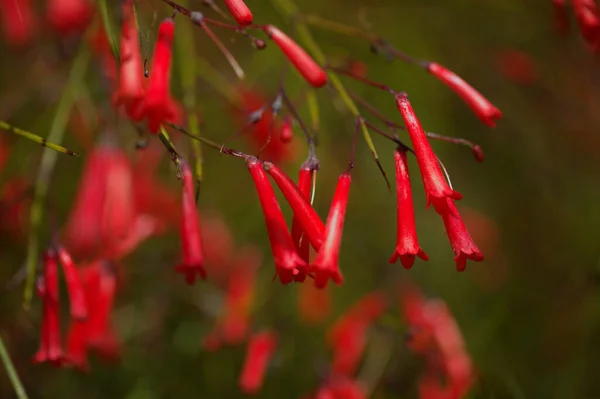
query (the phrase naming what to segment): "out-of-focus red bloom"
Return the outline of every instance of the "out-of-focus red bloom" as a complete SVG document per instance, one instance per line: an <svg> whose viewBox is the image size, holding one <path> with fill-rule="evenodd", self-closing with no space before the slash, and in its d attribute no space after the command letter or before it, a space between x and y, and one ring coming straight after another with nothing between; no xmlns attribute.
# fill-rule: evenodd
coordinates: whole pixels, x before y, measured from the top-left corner
<svg viewBox="0 0 600 399"><path fill-rule="evenodd" d="M263 28L267 34L272 39L307 82L314 87L321 87L326 84L328 79L326 74L322 68L296 43L289 37L275 26L271 25L268 25Z"/></svg>
<svg viewBox="0 0 600 399"><path fill-rule="evenodd" d="M256 334L250 338L248 345L245 362L239 380L240 389L245 393L250 394L256 394L262 387L269 360L272 356L276 348L278 339L274 331L267 331Z"/></svg>
<svg viewBox="0 0 600 399"><path fill-rule="evenodd" d="M77 319L85 319L88 315L88 310L83 287L79 274L71 256L64 247L58 247L58 257L61 263L70 300L70 310L72 318Z"/></svg>
<svg viewBox="0 0 600 399"><path fill-rule="evenodd" d="M95 56L101 60L102 70L105 76L113 85L117 77L117 67L115 58L112 52L108 38L104 26L100 24L95 30L94 34L90 36L89 43Z"/></svg>
<svg viewBox="0 0 600 399"><path fill-rule="evenodd" d="M307 264L301 259L296 250L278 202L273 189L270 184L267 175L262 166L261 162L254 158L248 158L247 165L254 182L262 208L273 255L277 274L282 284L288 284L294 280L299 281L304 281L306 274Z"/></svg>
<svg viewBox="0 0 600 399"><path fill-rule="evenodd" d="M397 224L397 242L395 251L390 259L390 263L394 263L399 259L405 268L410 269L415 262L415 256L419 256L422 260L428 260L428 257L419 245L417 235L411 187L406 151L404 149L398 148L394 153L396 169L396 173L397 213L398 217Z"/></svg>
<svg viewBox="0 0 600 399"><path fill-rule="evenodd" d="M44 253L43 278L38 281L38 293L42 300L42 304L43 308L40 346L34 358L34 362L39 363L48 361L55 365L60 365L63 361L63 355L61 339L59 307L59 294L58 263L57 254L53 249L49 249Z"/></svg>
<svg viewBox="0 0 600 399"><path fill-rule="evenodd" d="M354 374L362 358L367 338L367 331L369 327L385 310L387 304L385 298L379 293L375 292L364 297L336 321L327 334L327 340L328 344L333 351L332 369L335 374L350 376Z"/></svg>
<svg viewBox="0 0 600 399"><path fill-rule="evenodd" d="M270 108L264 110L260 119L249 128L248 132L243 135L248 139L254 150L258 150L266 145L260 156L275 163L288 162L295 160L298 153L298 147L296 142L285 143L280 140L271 139L267 145L268 137L276 138L281 136L282 125L278 120L274 120L272 112ZM251 90L240 88L241 112L235 112L236 119L238 126L243 127L247 125L248 121L248 115L264 107L268 102L263 95L255 90Z"/></svg>
<svg viewBox="0 0 600 399"><path fill-rule="evenodd" d="M15 46L24 46L30 43L35 33L37 22L31 4L31 0L0 0L0 15L5 39L8 44Z"/></svg>
<svg viewBox="0 0 600 399"><path fill-rule="evenodd" d="M314 284L302 284L299 288L298 296L297 298L300 317L307 323L316 324L321 322L331 313L331 294L329 288L320 289L314 286Z"/></svg>
<svg viewBox="0 0 600 399"><path fill-rule="evenodd" d="M464 102L468 105L479 119L485 124L491 127L495 127L495 120L500 118L502 115L501 111L497 108L482 95L470 85L457 75L443 66L436 63L429 63L427 71L436 77L462 98Z"/></svg>
<svg viewBox="0 0 600 399"><path fill-rule="evenodd" d="M454 252L456 265L458 271L465 271L467 258L477 262L483 261L484 256L472 239L464 224L460 215L453 201L449 199L447 201L447 211L442 214L442 216L447 234Z"/></svg>
<svg viewBox="0 0 600 399"><path fill-rule="evenodd" d="M308 395L305 399L367 399L365 389L359 382L343 376L336 376L331 379L323 383L323 384L314 395Z"/></svg>
<svg viewBox="0 0 600 399"><path fill-rule="evenodd" d="M0 232L4 232L8 233L12 236L20 236L26 232L27 227L28 213L31 201L28 189L29 187L27 182L20 178L16 178L5 183L0 189Z"/></svg>
<svg viewBox="0 0 600 399"><path fill-rule="evenodd" d="M182 247L182 261L176 268L177 272L184 273L187 284L194 284L196 280L196 274L200 275L202 279L206 279L206 273L204 269L204 259L199 220L196 206L194 185L192 173L190 166L186 162L182 162L183 182L182 205L182 216L180 236Z"/></svg>
<svg viewBox="0 0 600 399"><path fill-rule="evenodd" d="M569 29L570 24L566 6L566 0L552 0L553 8L553 16L554 26L557 32L561 34L565 34Z"/></svg>
<svg viewBox="0 0 600 399"><path fill-rule="evenodd" d="M59 34L66 35L80 33L88 26L92 18L94 10L91 4L88 0L47 0L46 7L47 17L50 24Z"/></svg>
<svg viewBox="0 0 600 399"><path fill-rule="evenodd" d="M295 183L280 169L272 163L268 162L264 162L263 167L273 179L283 194L294 213L294 217L301 226L312 245L315 250L319 251L324 241L325 226L316 212L310 204L308 199ZM302 182L304 186L307 183Z"/></svg>
<svg viewBox="0 0 600 399"><path fill-rule="evenodd" d="M146 91L144 109L144 115L147 119L148 125L148 129L153 133L157 133L160 127L164 122L177 120L177 116L180 112L170 95L170 80L172 56L172 47L175 29L175 24L172 18L167 18L160 24L158 36L154 51L149 83Z"/></svg>
<svg viewBox="0 0 600 399"><path fill-rule="evenodd" d="M496 67L502 75L511 81L525 85L533 84L537 79L538 75L536 66L532 58L527 53L512 49L506 49L496 53Z"/></svg>
<svg viewBox="0 0 600 399"><path fill-rule="evenodd" d="M280 140L284 143L288 143L292 141L293 139L292 121L292 117L288 114L284 119L281 129L280 136Z"/></svg>
<svg viewBox="0 0 600 399"><path fill-rule="evenodd" d="M10 148L8 144L5 139L1 138L0 139L0 171L1 171L8 160L10 152Z"/></svg>
<svg viewBox="0 0 600 399"><path fill-rule="evenodd" d="M234 249L235 244L231 230L222 216L215 212L201 213L202 226L202 238L205 261L205 269L211 281L220 286L226 285L230 277L237 269L236 263L238 262L238 250Z"/></svg>
<svg viewBox="0 0 600 399"><path fill-rule="evenodd" d="M243 0L224 0L225 4L236 21L236 22L242 26L246 26L252 24L253 18L252 13Z"/></svg>
<svg viewBox="0 0 600 399"><path fill-rule="evenodd" d="M450 188L440 167L436 156L429 143L422 127L407 97L403 93L396 96L397 106L405 122L415 153L425 189L426 193L427 205L433 204L436 211L441 214L446 211L446 198L453 198L458 200L463 197L460 193Z"/></svg>
<svg viewBox="0 0 600 399"><path fill-rule="evenodd" d="M310 266L310 271L314 273L315 277L315 285L319 288L324 288L330 279L337 284L341 284L343 280L339 267L339 253L341 245L343 228L351 181L351 177L349 173L344 173L339 178L330 209L325 229L323 244L319 250L315 259Z"/></svg>
<svg viewBox="0 0 600 399"><path fill-rule="evenodd" d="M594 0L573 0L572 4L576 19L582 36L586 42L592 49L594 51L598 50L600 43L600 18L596 4Z"/></svg>
<svg viewBox="0 0 600 399"><path fill-rule="evenodd" d="M138 34L133 9L133 2L126 2L123 6L123 20L122 33L120 47L120 54L121 58L118 88L114 100L116 105L123 105L128 116L134 120L138 121L143 117L144 97L144 75L142 59L140 50Z"/></svg>

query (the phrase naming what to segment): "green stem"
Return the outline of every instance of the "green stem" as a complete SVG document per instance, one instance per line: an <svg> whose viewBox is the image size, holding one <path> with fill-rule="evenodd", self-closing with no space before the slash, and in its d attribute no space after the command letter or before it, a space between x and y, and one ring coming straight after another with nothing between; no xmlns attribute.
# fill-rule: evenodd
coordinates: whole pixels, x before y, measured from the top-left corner
<svg viewBox="0 0 600 399"><path fill-rule="evenodd" d="M15 127L11 125L4 121L0 121L0 129L5 130L16 135L31 141L58 152L73 156L80 156L77 153L57 144L48 141L44 138L40 136L26 131Z"/></svg>
<svg viewBox="0 0 600 399"><path fill-rule="evenodd" d="M0 358L5 368L14 390L16 395L18 399L28 399L27 394L19 377L15 369L9 354L6 348L3 340L0 335Z"/></svg>
<svg viewBox="0 0 600 399"><path fill-rule="evenodd" d="M44 214L43 210L50 183L50 179L57 160L57 152L44 150L35 184L35 189L30 214L30 227L26 259L27 275L24 293L24 307L28 309L32 299L36 273L36 264L38 260L39 244L39 230ZM48 142L61 143L71 110L77 96L77 89L81 86L90 57L87 46L83 44L71 68L68 80L61 97L48 136Z"/></svg>

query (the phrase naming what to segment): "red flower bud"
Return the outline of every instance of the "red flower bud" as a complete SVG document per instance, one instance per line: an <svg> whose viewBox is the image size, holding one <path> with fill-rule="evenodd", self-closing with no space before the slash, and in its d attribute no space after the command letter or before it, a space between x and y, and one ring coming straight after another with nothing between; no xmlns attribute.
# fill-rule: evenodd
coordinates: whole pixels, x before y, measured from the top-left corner
<svg viewBox="0 0 600 399"><path fill-rule="evenodd" d="M484 160L485 159L483 150L482 150L481 146L477 145L474 145L472 149L472 153L476 160L478 162L482 163Z"/></svg>
<svg viewBox="0 0 600 399"><path fill-rule="evenodd" d="M265 31L281 50L298 71L305 79L310 84L314 87L323 87L327 82L327 76L323 69L296 43L290 38L276 27L272 25L267 25L264 29Z"/></svg>
<svg viewBox="0 0 600 399"><path fill-rule="evenodd" d="M38 282L38 293L42 299L43 309L40 346L38 351L33 359L36 363L48 361L56 365L61 365L63 358L59 314L59 293L58 264L57 255L54 250L50 249L44 253L44 274L42 279Z"/></svg>
<svg viewBox="0 0 600 399"><path fill-rule="evenodd" d="M450 188L443 174L436 157L429 143L422 127L407 97L403 93L396 96L397 106L405 122L414 150L426 192L427 208L431 203L439 214L444 212L446 204L446 198L452 198L458 200L463 197L460 193Z"/></svg>
<svg viewBox="0 0 600 399"><path fill-rule="evenodd" d="M477 262L483 261L484 257L472 239L453 201L449 199L447 201L447 210L442 215L446 231L455 255L456 266L458 271L465 271L467 258Z"/></svg>
<svg viewBox="0 0 600 399"><path fill-rule="evenodd" d="M290 115L286 116L283 122L280 133L280 140L284 143L288 143L292 141L293 137L292 123L292 119Z"/></svg>
<svg viewBox="0 0 600 399"><path fill-rule="evenodd" d="M264 376L270 359L276 349L277 343L277 337L275 333L271 331L255 334L249 341L245 361L239 380L239 386L244 393L250 394L257 393L263 385Z"/></svg>
<svg viewBox="0 0 600 399"><path fill-rule="evenodd" d="M294 215L308 237L313 247L317 251L321 248L325 227L314 209L310 204L308 199L285 173L275 165L269 162L264 162L263 167L271 176L279 188L294 212ZM307 184L303 182L304 187Z"/></svg>
<svg viewBox="0 0 600 399"><path fill-rule="evenodd" d="M346 209L348 200L351 178L350 174L344 173L339 177L338 182L329 213L325 229L323 244L319 250L317 255L310 267L310 271L315 273L315 285L320 288L325 287L330 278L335 284L341 284L343 280L342 274L339 269L338 259L342 240L342 234Z"/></svg>
<svg viewBox="0 0 600 399"><path fill-rule="evenodd" d="M436 63L430 63L428 66L428 71L461 97L473 111L480 120L485 124L491 127L495 127L495 120L500 118L502 115L501 111L492 104L482 95L470 85L453 72Z"/></svg>
<svg viewBox="0 0 600 399"><path fill-rule="evenodd" d="M67 35L82 32L88 25L91 21L94 10L88 0L47 0L47 14L50 25L62 35Z"/></svg>
<svg viewBox="0 0 600 399"><path fill-rule="evenodd" d="M84 319L88 317L88 312L84 289L77 269L70 255L64 247L58 247L58 256L63 268L63 271L70 300L70 308L71 316L75 319Z"/></svg>
<svg viewBox="0 0 600 399"><path fill-rule="evenodd" d="M243 0L224 0L225 4L229 10L231 14L239 25L244 26L250 25L253 21L253 17L252 13Z"/></svg>
<svg viewBox="0 0 600 399"><path fill-rule="evenodd" d="M273 189L270 184L266 174L260 162L254 158L248 158L247 165L254 182L261 204L272 250L277 274L282 284L289 284L292 280L299 281L305 281L307 264L301 258L296 251L292 239Z"/></svg>
<svg viewBox="0 0 600 399"><path fill-rule="evenodd" d="M144 80L142 58L140 50L138 34L134 15L132 2L125 2L123 9L123 22L120 49L121 58L120 67L118 91L115 97L115 101L116 105L124 105L127 115L134 120L140 120L142 116L144 100Z"/></svg>
<svg viewBox="0 0 600 399"><path fill-rule="evenodd" d="M200 275L202 279L206 278L206 274L203 267L204 259L201 238L200 227L196 205L193 178L191 169L188 163L182 162L183 180L182 207L181 235L183 258L182 262L176 269L177 271L185 274L187 284L194 284L196 277L196 273Z"/></svg>
<svg viewBox="0 0 600 399"><path fill-rule="evenodd" d="M0 15L2 18L2 25L6 42L11 45L18 46L23 46L28 44L31 40L34 34L36 22L32 9L30 0L0 0Z"/></svg>
<svg viewBox="0 0 600 399"><path fill-rule="evenodd" d="M148 128L153 133L157 133L161 125L166 121L174 117L173 105L170 96L170 81L172 54L172 47L175 25L173 19L168 18L160 23L157 41L155 46L149 83L147 89L145 98L144 113L148 120Z"/></svg>
<svg viewBox="0 0 600 399"><path fill-rule="evenodd" d="M406 269L410 269L414 263L416 255L425 261L429 259L418 243L411 187L406 152L404 149L398 148L394 153L396 169L396 173L397 213L398 217L397 224L397 242L395 251L390 259L390 263L395 263L399 258L402 264Z"/></svg>

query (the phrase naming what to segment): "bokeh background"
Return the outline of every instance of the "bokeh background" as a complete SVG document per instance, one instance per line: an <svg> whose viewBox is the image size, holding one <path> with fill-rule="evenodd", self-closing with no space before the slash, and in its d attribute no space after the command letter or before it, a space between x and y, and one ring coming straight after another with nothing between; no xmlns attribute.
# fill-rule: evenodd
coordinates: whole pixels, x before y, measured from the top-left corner
<svg viewBox="0 0 600 399"><path fill-rule="evenodd" d="M340 260L344 285L328 287L332 307L320 323L306 323L298 306L301 286L272 283L273 265L259 202L243 162L206 148L204 181L200 191L200 209L207 213L217 212L229 226L238 247L249 243L262 249L263 260L258 277L252 328L275 328L281 341L258 398L299 397L316 389L329 360L323 333L342 312L368 292L384 290L393 298L386 315L400 324L379 323L372 328L369 348L384 345L383 370L371 383L372 398L417 398L415 383L423 365L405 346L398 302L397 283L410 279L428 294L445 300L456 317L479 375L469 398L599 398L600 384L596 374L600 363L600 340L598 211L599 178L600 70L597 60L587 49L573 23L569 35L558 35L553 26L551 1L481 0L418 1L414 0L332 1L303 0L298 4L303 13L314 14L376 32L398 48L418 58L437 61L461 75L503 111L495 130L484 126L455 94L420 68L371 53L368 43L314 27L310 28L332 63L361 60L371 78L408 93L425 130L478 142L485 151L485 163L476 163L468 148L441 142L432 143L464 198L458 205L473 237L487 257L483 263L468 263L466 272L457 274L440 216L427 209L415 159L410 160L420 243L431 259L425 263L418 260L410 271L387 263L395 244L395 197L386 186L362 139L359 143ZM41 311L38 297L28 312L22 308L22 284L11 284L14 275L23 267L27 252L29 191L25 190L17 212L1 212L0 267L0 332L31 398L244 398L236 384L245 354L245 344L210 352L201 347L223 305L223 291L210 279L189 288L173 270L180 257L178 226L148 240L121 262L125 277L115 305L112 320L123 344L120 361L106 363L92 357L91 373L30 363L38 345ZM39 32L31 46L19 50L3 44L0 68L0 119L46 137L80 39L57 37L43 24L43 3L39 2ZM68 124L64 145L83 154L77 158L59 156L52 178L40 243L49 243L52 222L62 226L68 218L86 158L103 130L114 129L124 150L135 159L137 133L124 118L116 119L110 105L110 88L102 77L100 62L91 61ZM351 150L354 121L331 89L318 90L321 120L318 153L321 163L314 205L325 218L338 175L344 170ZM284 60L274 45L258 52L242 37L225 30L216 30L247 72L246 86L269 97L275 94ZM218 89L214 76L200 76L195 87L204 135L220 143L237 130L231 102ZM0 189L18 177L25 188L33 186L42 151L37 145L1 132L0 140L11 149L0 175ZM176 98L181 98L180 67L190 56L206 60L231 87L241 87L225 60L201 31L193 27L197 53L175 55L172 86ZM171 8L156 0L138 2L144 56L150 58L158 21L171 14ZM394 121L402 122L390 95L343 77L344 84ZM293 26L270 1L248 0L257 24L273 23L292 33ZM180 191L174 168L165 153L160 166L160 179L176 193ZM393 178L393 143L374 137L384 167ZM307 151L300 132L296 127L297 157L285 163L285 170L294 176ZM307 84L290 72L286 85L292 98L301 97ZM15 397L9 382L0 372L0 398ZM190 141L177 137L176 145L188 155ZM249 149L242 138L229 142L232 147ZM219 18L195 1L191 6ZM17 227L7 228L9 218L17 218ZM178 29L190 21L178 15ZM301 115L308 120L307 108L300 105ZM289 221L292 215L286 205L282 207Z"/></svg>

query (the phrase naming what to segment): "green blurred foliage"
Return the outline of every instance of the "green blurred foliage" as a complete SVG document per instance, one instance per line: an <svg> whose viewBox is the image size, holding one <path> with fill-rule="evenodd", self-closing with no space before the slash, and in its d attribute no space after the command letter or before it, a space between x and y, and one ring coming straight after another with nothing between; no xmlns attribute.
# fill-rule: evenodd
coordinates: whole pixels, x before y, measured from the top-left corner
<svg viewBox="0 0 600 399"><path fill-rule="evenodd" d="M438 61L461 75L503 111L503 117L495 130L483 126L455 94L417 67L371 54L368 43L311 27L318 42L332 60L348 58L364 61L371 78L408 93L425 130L475 141L483 147L487 161L477 165L467 148L436 141L433 147L450 172L454 186L465 196L458 207L470 216L468 226L488 257L482 264L469 263L466 272L457 274L440 216L424 207L425 199L414 159L410 164L420 241L431 261L417 262L411 271L387 263L395 244L395 197L388 190L361 139L359 143L340 262L345 279L343 286L330 287L335 305L324 325L310 326L299 320L296 299L299 287L271 283L273 268L263 219L251 180L242 162L205 148L204 180L200 198L200 209L218 209L230 226L238 244L251 243L261 246L266 256L260 274L255 328L275 327L282 341L266 377L260 398L299 397L315 389L329 356L324 345L324 329L365 293L379 289L394 291L397 282L411 278L427 292L446 301L455 315L480 375L470 398L594 398L600 396L600 384L594 373L600 363L598 287L599 154L600 69L575 30L561 38L552 30L550 1L482 0L429 1L343 1L299 1L302 11L374 31L402 50L419 58ZM243 360L244 346L204 352L200 344L220 306L221 293L208 282L188 288L172 270L180 255L177 231L166 236L149 240L124 262L128 282L118 300L113 319L125 345L121 362L109 364L93 361L90 375L29 362L37 347L40 318L39 302L28 312L22 311L20 286L1 292L0 330L31 398L243 398L236 385ZM3 46L0 70L0 117L24 129L46 136L73 57L73 44L45 34L31 49L17 52ZM83 121L79 133L70 127L64 145L84 154L79 158L60 156L52 178L50 198L56 220L66 221L92 137L113 123L109 89L99 77L98 64L89 71L77 105ZM321 161L315 208L325 218L337 177L345 168L352 142L353 120L329 88L318 91L321 119L318 154ZM403 330L375 329L390 339L391 361L372 392L375 399L414 398L420 363L403 345ZM283 59L274 45L255 52L243 37L214 28L247 72L247 84L270 96L275 93ZM203 121L202 133L220 143L237 130L228 111L231 106L207 78L194 87ZM32 183L42 151L34 144L5 135L12 147L9 163L0 173L0 185L17 175ZM196 54L180 54L174 61L173 91L181 98L179 64L191 57L204 58L231 82L235 82L234 73L200 29L193 28ZM527 54L535 64L535 79L530 85L510 81L498 68L498 53L511 48ZM26 236L0 236L0 281L7 281L23 264L26 253ZM139 1L143 53L149 59L158 22L172 11L159 1ZM345 85L395 121L401 121L390 95L343 77ZM292 25L281 17L269 1L248 1L258 24L273 23L292 33ZM374 137L384 169L393 177L393 144L380 137ZM123 120L116 125L124 147L134 154L135 131ZM178 191L174 167L164 158L160 176ZM293 99L304 91L307 85L291 73L286 84ZM0 377L0 398L14 397L7 379ZM181 139L177 144L185 155L192 152L190 142ZM392 303L388 315L399 317L397 303ZM294 176L302 156L286 170ZM41 243L49 238L48 217ZM176 17L178 26L190 23L182 16ZM308 120L307 108L300 107L302 115ZM231 146L244 147L238 139ZM283 206L288 221L292 214Z"/></svg>

